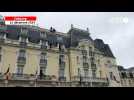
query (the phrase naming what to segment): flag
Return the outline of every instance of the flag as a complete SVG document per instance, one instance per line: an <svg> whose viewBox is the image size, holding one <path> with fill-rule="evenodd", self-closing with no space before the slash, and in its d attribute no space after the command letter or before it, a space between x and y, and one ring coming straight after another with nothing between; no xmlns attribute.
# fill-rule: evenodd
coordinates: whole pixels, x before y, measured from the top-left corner
<svg viewBox="0 0 134 100"><path fill-rule="evenodd" d="M37 86L37 82L38 76L38 70L36 70L35 77L35 88Z"/></svg>
<svg viewBox="0 0 134 100"><path fill-rule="evenodd" d="M4 74L5 75L7 75L9 72L10 69L9 66L7 70Z"/></svg>
<svg viewBox="0 0 134 100"><path fill-rule="evenodd" d="M36 70L35 76L35 80L39 79L38 78L38 70Z"/></svg>
<svg viewBox="0 0 134 100"><path fill-rule="evenodd" d="M9 70L10 72L10 67L8 67L7 71L3 74L6 76L6 80L9 80L10 73Z"/></svg>

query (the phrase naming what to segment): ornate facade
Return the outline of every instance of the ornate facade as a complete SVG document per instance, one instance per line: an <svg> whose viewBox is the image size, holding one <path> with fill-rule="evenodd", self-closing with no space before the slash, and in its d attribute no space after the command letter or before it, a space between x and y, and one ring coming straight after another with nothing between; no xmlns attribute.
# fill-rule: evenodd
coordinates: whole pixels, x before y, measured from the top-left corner
<svg viewBox="0 0 134 100"><path fill-rule="evenodd" d="M120 79L120 81L122 86L125 87L134 87L134 67L133 67L126 69L122 66L118 66L119 73L121 81Z"/></svg>
<svg viewBox="0 0 134 100"><path fill-rule="evenodd" d="M0 38L0 86L28 86L35 86L39 87L46 86L52 86L56 87L60 86L75 87L81 86L86 87L84 86L91 87L106 87L110 86L111 87L115 86L116 87L121 86L119 73L118 68L116 63L116 59L112 53L109 45L104 43L102 39L97 39L93 40L90 35L89 29L85 30L79 29L72 26L68 33L64 33L58 32L53 28L47 29L43 29L39 27L35 26L25 26L5 25L1 21ZM10 71L10 76L8 80L5 80L4 74L10 67L9 73Z"/></svg>

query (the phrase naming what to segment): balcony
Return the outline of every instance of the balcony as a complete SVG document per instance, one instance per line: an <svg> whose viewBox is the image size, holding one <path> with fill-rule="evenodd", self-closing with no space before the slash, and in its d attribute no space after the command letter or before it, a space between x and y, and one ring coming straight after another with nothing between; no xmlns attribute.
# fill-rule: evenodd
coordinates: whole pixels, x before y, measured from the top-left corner
<svg viewBox="0 0 134 100"><path fill-rule="evenodd" d="M11 79L12 80L28 80L26 81L30 80L34 80L35 79L35 75L22 74L18 74L14 73L10 76L12 76Z"/></svg>
<svg viewBox="0 0 134 100"><path fill-rule="evenodd" d="M96 64L92 63L91 64L91 69L96 70Z"/></svg>
<svg viewBox="0 0 134 100"><path fill-rule="evenodd" d="M87 55L87 51L86 50L82 50L82 55Z"/></svg>
<svg viewBox="0 0 134 100"><path fill-rule="evenodd" d="M47 47L46 45L45 45L41 45L41 49L45 49L46 51Z"/></svg>
<svg viewBox="0 0 134 100"><path fill-rule="evenodd" d="M25 42L20 42L20 46L25 48L27 45L27 43Z"/></svg>
<svg viewBox="0 0 134 100"><path fill-rule="evenodd" d="M83 56L83 62L86 63L88 62L88 57L87 56Z"/></svg>
<svg viewBox="0 0 134 100"><path fill-rule="evenodd" d="M66 77L59 77L59 81L66 81Z"/></svg>
<svg viewBox="0 0 134 100"><path fill-rule="evenodd" d="M92 57L96 54L94 52L90 51L89 52L89 56L93 56Z"/></svg>
<svg viewBox="0 0 134 100"><path fill-rule="evenodd" d="M74 76L73 78L72 76L72 81L75 81L80 82L78 81L85 82L100 82L107 83L107 79L105 78L99 78L95 77L97 78L89 77L85 77L81 76L83 77L78 76Z"/></svg>
<svg viewBox="0 0 134 100"><path fill-rule="evenodd" d="M66 51L62 48L60 48L59 51L60 53L64 53Z"/></svg>
<svg viewBox="0 0 134 100"><path fill-rule="evenodd" d="M47 65L47 60L45 59L40 59L40 65L48 66Z"/></svg>
<svg viewBox="0 0 134 100"><path fill-rule="evenodd" d="M83 65L84 70L85 69L89 69L89 64L84 62Z"/></svg>

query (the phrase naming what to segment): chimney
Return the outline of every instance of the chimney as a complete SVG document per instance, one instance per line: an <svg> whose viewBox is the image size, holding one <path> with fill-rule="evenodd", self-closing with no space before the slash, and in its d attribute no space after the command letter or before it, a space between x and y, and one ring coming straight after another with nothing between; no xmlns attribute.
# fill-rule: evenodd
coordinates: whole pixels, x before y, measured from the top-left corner
<svg viewBox="0 0 134 100"><path fill-rule="evenodd" d="M87 32L89 33L89 28L87 28Z"/></svg>
<svg viewBox="0 0 134 100"><path fill-rule="evenodd" d="M71 30L73 28L73 24L71 24Z"/></svg>

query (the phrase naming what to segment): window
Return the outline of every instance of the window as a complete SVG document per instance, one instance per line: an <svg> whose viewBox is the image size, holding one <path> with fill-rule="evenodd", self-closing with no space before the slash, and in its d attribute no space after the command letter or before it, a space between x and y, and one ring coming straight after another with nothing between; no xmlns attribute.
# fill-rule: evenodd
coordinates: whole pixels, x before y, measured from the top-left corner
<svg viewBox="0 0 134 100"><path fill-rule="evenodd" d="M41 76L46 74L46 68L42 67L40 69L40 74Z"/></svg>
<svg viewBox="0 0 134 100"><path fill-rule="evenodd" d="M133 78L133 73L129 73L130 78Z"/></svg>
<svg viewBox="0 0 134 100"><path fill-rule="evenodd" d="M89 68L89 67L88 63L83 63L83 67L85 68Z"/></svg>
<svg viewBox="0 0 134 100"><path fill-rule="evenodd" d="M94 58L92 56L90 60L92 61L90 62L94 62Z"/></svg>
<svg viewBox="0 0 134 100"><path fill-rule="evenodd" d="M81 63L79 61L79 56L76 57L77 61L77 64Z"/></svg>
<svg viewBox="0 0 134 100"><path fill-rule="evenodd" d="M85 55L87 55L87 50L82 50L82 54Z"/></svg>
<svg viewBox="0 0 134 100"><path fill-rule="evenodd" d="M64 69L60 69L59 72L59 77L64 77Z"/></svg>
<svg viewBox="0 0 134 100"><path fill-rule="evenodd" d="M59 64L60 68L64 69L65 65L64 58L65 58L64 55L59 55Z"/></svg>
<svg viewBox="0 0 134 100"><path fill-rule="evenodd" d="M64 45L63 44L59 44L59 51L64 52Z"/></svg>
<svg viewBox="0 0 134 100"><path fill-rule="evenodd" d="M45 53L41 53L40 62L41 65L42 63L45 68L47 65L47 54Z"/></svg>
<svg viewBox="0 0 134 100"><path fill-rule="evenodd" d="M47 46L47 41L42 41L42 45L45 46Z"/></svg>
<svg viewBox="0 0 134 100"><path fill-rule="evenodd" d="M110 72L110 79L113 80L113 72Z"/></svg>
<svg viewBox="0 0 134 100"><path fill-rule="evenodd" d="M46 38L46 33L42 32L40 34L41 38Z"/></svg>
<svg viewBox="0 0 134 100"><path fill-rule="evenodd" d="M121 75L122 78L127 78L127 76L125 72L122 72Z"/></svg>
<svg viewBox="0 0 134 100"><path fill-rule="evenodd" d="M83 62L87 62L87 56L83 56Z"/></svg>
<svg viewBox="0 0 134 100"><path fill-rule="evenodd" d="M92 51L92 47L89 47L89 51Z"/></svg>
<svg viewBox="0 0 134 100"><path fill-rule="evenodd" d="M25 65L26 61L26 57L25 52L26 54L25 50L20 50L19 53L18 59L18 63L24 63Z"/></svg>
<svg viewBox="0 0 134 100"><path fill-rule="evenodd" d="M2 55L2 48L0 46L0 61L1 63Z"/></svg>
<svg viewBox="0 0 134 100"><path fill-rule="evenodd" d="M92 47L89 47L89 56L94 56L94 52L92 51Z"/></svg>
<svg viewBox="0 0 134 100"><path fill-rule="evenodd" d="M89 73L88 69L84 69L85 78L86 76L87 78Z"/></svg>
<svg viewBox="0 0 134 100"><path fill-rule="evenodd" d="M18 66L17 69L17 73L18 75L22 75L23 73L23 67L25 66Z"/></svg>
<svg viewBox="0 0 134 100"><path fill-rule="evenodd" d="M102 76L102 71L99 71L100 75L100 79Z"/></svg>
<svg viewBox="0 0 134 100"><path fill-rule="evenodd" d="M4 34L0 34L0 39L3 39L4 38Z"/></svg>
<svg viewBox="0 0 134 100"><path fill-rule="evenodd" d="M57 39L60 43L61 42L63 41L62 37L57 37Z"/></svg>
<svg viewBox="0 0 134 100"><path fill-rule="evenodd" d="M46 59L46 55L48 54L44 53L41 53L41 59Z"/></svg>
<svg viewBox="0 0 134 100"><path fill-rule="evenodd" d="M27 29L23 28L21 30L21 34L26 35L27 35L28 31Z"/></svg>
<svg viewBox="0 0 134 100"><path fill-rule="evenodd" d="M19 57L25 57L25 52L26 54L25 50L20 50L19 55Z"/></svg>
<svg viewBox="0 0 134 100"><path fill-rule="evenodd" d="M47 49L48 43L47 45L47 41L42 40L41 45L42 50L43 49Z"/></svg>
<svg viewBox="0 0 134 100"><path fill-rule="evenodd" d="M26 42L26 38L21 38L21 42L25 43Z"/></svg>
<svg viewBox="0 0 134 100"><path fill-rule="evenodd" d="M60 59L63 60L64 60L65 56L64 58L64 55L60 55Z"/></svg>
<svg viewBox="0 0 134 100"><path fill-rule="evenodd" d="M85 50L85 46L83 44L81 47L82 50Z"/></svg>
<svg viewBox="0 0 134 100"><path fill-rule="evenodd" d="M96 71L94 70L92 70L92 77L95 78L96 78Z"/></svg>

